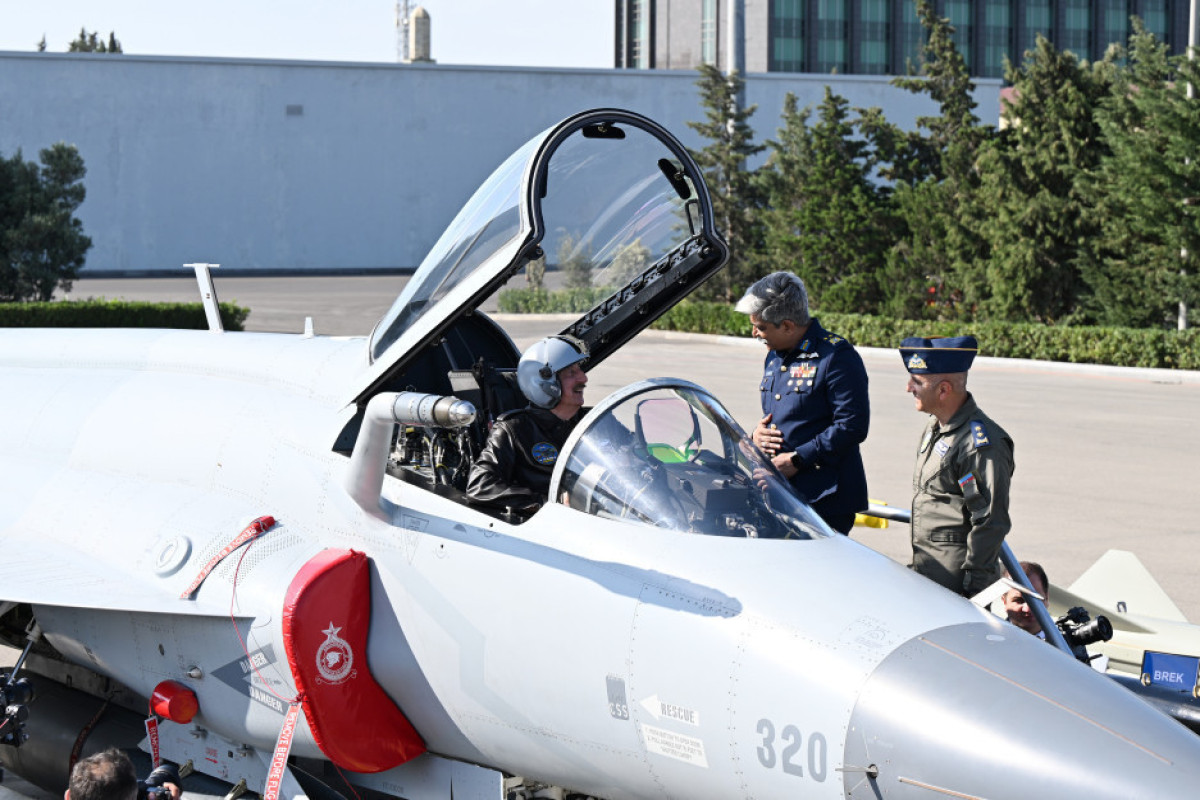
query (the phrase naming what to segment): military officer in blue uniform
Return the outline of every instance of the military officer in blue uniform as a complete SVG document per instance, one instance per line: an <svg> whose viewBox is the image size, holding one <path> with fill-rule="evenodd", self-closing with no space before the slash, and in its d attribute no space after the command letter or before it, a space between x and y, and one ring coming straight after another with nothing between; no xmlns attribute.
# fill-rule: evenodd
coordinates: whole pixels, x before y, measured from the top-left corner
<svg viewBox="0 0 1200 800"><path fill-rule="evenodd" d="M1014 467L1014 440L980 409L966 387L967 373L978 350L976 338L966 337L906 338L898 349L910 376L906 390L914 396L916 409L932 416L919 445L914 473L911 530L913 556L911 568L949 589L971 598L1001 577L998 560L1004 538L1010 529L1009 494Z"/></svg>
<svg viewBox="0 0 1200 800"><path fill-rule="evenodd" d="M861 357L847 340L826 330L809 313L807 292L802 280L790 272L776 272L753 283L735 309L750 316L754 336L768 346L760 388L763 415L753 434L754 442L765 452L800 495L835 530L847 534L853 526L855 514L868 506L866 476L859 447L869 432L868 378Z"/></svg>

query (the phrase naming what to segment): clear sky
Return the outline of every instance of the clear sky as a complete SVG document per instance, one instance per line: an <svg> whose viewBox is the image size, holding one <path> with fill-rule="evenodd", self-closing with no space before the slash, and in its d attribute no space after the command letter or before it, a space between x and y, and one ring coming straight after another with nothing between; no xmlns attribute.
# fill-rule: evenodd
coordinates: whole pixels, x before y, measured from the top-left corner
<svg viewBox="0 0 1200 800"><path fill-rule="evenodd" d="M140 55L176 55L384 62L396 62L395 0L57 0L0 0L0 50L33 51L44 35L48 51L64 52L82 27L105 38L113 30L126 53ZM410 7L422 6L431 14L432 56L438 63L455 64L611 68L613 60L613 2L609 0L410 0Z"/></svg>

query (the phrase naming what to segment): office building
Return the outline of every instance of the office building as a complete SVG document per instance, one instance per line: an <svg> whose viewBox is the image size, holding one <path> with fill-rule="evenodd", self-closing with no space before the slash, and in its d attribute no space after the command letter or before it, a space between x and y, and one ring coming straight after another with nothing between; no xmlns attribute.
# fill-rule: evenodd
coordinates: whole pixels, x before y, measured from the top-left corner
<svg viewBox="0 0 1200 800"><path fill-rule="evenodd" d="M743 4L744 65L747 73L775 72L892 75L907 73L909 64L919 66L924 32L918 20L915 0L736 0ZM1060 48L1090 61L1101 57L1110 43L1125 43L1131 31L1130 17L1135 15L1176 54L1186 51L1190 0L935 0L935 10L956 28L955 41L974 77L1003 78L1005 56L1019 64L1040 33ZM707 62L725 68L730 3L735 0L615 0L615 66L619 68L692 70Z"/></svg>
<svg viewBox="0 0 1200 800"><path fill-rule="evenodd" d="M561 119L589 108L616 107L647 114L695 149L706 144L686 123L704 118L692 72L436 65L426 62L384 64L34 52L0 52L0 109L11 110L0 127L0 156L36 160L39 151L61 140L76 146L87 167L86 197L77 214L93 244L85 268L87 274L180 274L188 262L220 263L221 273L323 272L407 269L417 266L478 185L521 144ZM827 85L858 107L879 107L892 123L913 131L920 116L937 114L936 103L890 85L888 77L760 74L746 80L746 101L761 106L760 131L772 133L788 92L805 105L820 103ZM983 80L975 86L980 118L999 118L1001 82Z"/></svg>

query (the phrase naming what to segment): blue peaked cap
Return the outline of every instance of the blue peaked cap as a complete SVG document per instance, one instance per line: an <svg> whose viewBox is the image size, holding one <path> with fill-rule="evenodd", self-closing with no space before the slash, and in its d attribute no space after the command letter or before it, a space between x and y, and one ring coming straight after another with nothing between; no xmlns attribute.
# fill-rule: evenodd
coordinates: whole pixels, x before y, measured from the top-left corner
<svg viewBox="0 0 1200 800"><path fill-rule="evenodd" d="M972 336L938 337L932 338L910 337L903 340L899 349L901 357L909 373L916 374L941 374L964 373L968 371L978 350L978 344L976 338Z"/></svg>

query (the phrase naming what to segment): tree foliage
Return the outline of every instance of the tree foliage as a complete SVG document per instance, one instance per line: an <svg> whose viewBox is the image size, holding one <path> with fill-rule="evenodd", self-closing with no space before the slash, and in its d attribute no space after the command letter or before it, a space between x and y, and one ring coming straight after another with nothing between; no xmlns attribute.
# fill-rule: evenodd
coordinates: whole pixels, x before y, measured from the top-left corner
<svg viewBox="0 0 1200 800"><path fill-rule="evenodd" d="M50 300L57 286L69 290L83 263L92 240L83 233L82 224L73 214L85 197L85 189L81 182L86 172L82 158L75 147L59 143L40 151L41 166L24 160L19 150L11 159L0 156L0 301Z"/></svg>
<svg viewBox="0 0 1200 800"><path fill-rule="evenodd" d="M115 36L115 32L110 32L107 42L99 37L98 32L88 32L85 28L81 28L78 37L69 44L67 52L106 53L122 53L123 51L120 43Z"/></svg>
<svg viewBox="0 0 1200 800"><path fill-rule="evenodd" d="M1148 33L1136 19L1128 51L1128 67L1116 72L1109 95L1101 102L1096 115L1108 149L1088 183L1100 232L1091 246L1085 276L1092 290L1088 312L1100 323L1148 327L1174 323L1181 303L1193 307L1200 297L1200 103L1189 95L1189 87L1200 87L1200 62L1183 57L1168 57L1166 45Z"/></svg>
<svg viewBox="0 0 1200 800"><path fill-rule="evenodd" d="M768 141L771 151L761 183L767 202L763 213L765 254L776 264L785 265L820 293L816 297L823 312L876 312L881 295L878 280L889 241L891 217L886 190L871 180L872 163L868 141L858 136L847 101L827 88L814 125L809 124L811 109L798 110L795 95L787 94L778 141Z"/></svg>
<svg viewBox="0 0 1200 800"><path fill-rule="evenodd" d="M893 79L893 85L935 101L939 113L918 118L914 130L903 130L874 109L852 109L829 89L815 112L789 95L765 166L749 171L745 161L760 151L747 121L754 108L739 110L735 101L742 81L705 66L698 84L706 121L690 124L709 144L694 154L712 190L718 225L729 239L734 259L717 294L727 301L752 280L772 270L790 269L803 277L822 311L882 313L900 319L1077 325L1098 324L1157 328L1183 326L1187 309L1200 304L1200 98L1200 59L1174 56L1134 17L1128 46L1112 45L1101 59L1090 64L1040 38L1019 67L1005 66L1013 94L1002 109L1003 128L983 124L976 113L974 86L948 20L937 15L933 0L916 0L917 15L926 33L919 73Z"/></svg>
<svg viewBox="0 0 1200 800"><path fill-rule="evenodd" d="M651 251L641 241L640 236L623 247L617 252L605 273L604 284L613 287L620 287L644 273L651 263Z"/></svg>
<svg viewBox="0 0 1200 800"><path fill-rule="evenodd" d="M987 318L1010 320L1033 320L1054 323L1070 319L1085 291L1080 243L1091 241L1099 232L1096 217L1088 213L1085 180L1108 152L1095 114L1100 101L1109 93L1115 64L1111 56L1092 66L1082 63L1070 52L1058 51L1041 35L1021 68L1007 67L1007 77L1013 86L1013 99L1001 111L1007 124L1001 133L986 142L980 153L981 195L990 254L984 273L991 294L984 301Z"/></svg>
<svg viewBox="0 0 1200 800"><path fill-rule="evenodd" d="M593 267L593 255L590 244L584 244L579 236L560 229L560 238L557 250L558 268L564 272L564 285L569 289L586 289L592 287Z"/></svg>
<svg viewBox="0 0 1200 800"><path fill-rule="evenodd" d="M892 163L881 171L884 177L896 181L896 213L903 231L889 251L884 272L885 308L900 316L973 316L986 294L986 282L980 268L988 257L988 242L982 231L986 223L978 194L980 182L976 161L980 147L994 132L975 115L974 86L964 60L953 42L954 29L945 18L938 17L930 0L918 0L917 13L927 33L919 76L893 78L893 84L916 94L926 94L939 105L939 115L919 117L915 131L900 132L883 125L873 125L874 145Z"/></svg>
<svg viewBox="0 0 1200 800"><path fill-rule="evenodd" d="M761 229L757 215L760 199L754 173L746 168L746 160L762 152L764 145L754 143L754 133L748 122L757 106L740 107L738 99L745 81L735 72L726 77L713 65L705 64L700 67L699 89L701 105L705 113L704 121L687 123L709 143L703 149L690 153L703 172L712 196L714 214L719 230L725 237L731 253L729 265L701 290L710 295L714 290L726 300L731 300L754 279L758 263L755 257L761 248Z"/></svg>

